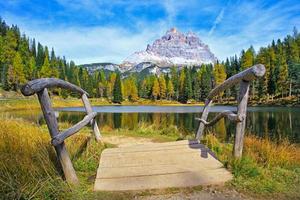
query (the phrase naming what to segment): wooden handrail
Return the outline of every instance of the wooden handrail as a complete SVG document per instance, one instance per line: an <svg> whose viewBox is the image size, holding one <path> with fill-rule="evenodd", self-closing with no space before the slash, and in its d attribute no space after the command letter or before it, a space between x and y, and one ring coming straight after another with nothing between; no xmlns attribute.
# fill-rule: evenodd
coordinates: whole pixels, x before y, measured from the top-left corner
<svg viewBox="0 0 300 200"><path fill-rule="evenodd" d="M95 120L97 113L93 112L91 105L87 97L88 93L79 87L66 81L54 78L41 78L29 82L22 86L21 91L24 96L29 96L35 94L37 94L43 113L52 141L51 142L55 149L67 182L74 184L78 184L78 180L70 158L65 145L64 140L77 132L89 123L91 124L97 141L100 141L101 136L97 124ZM81 94L81 98L85 108L88 115L84 117L84 119L76 124L72 127L68 129L61 133L59 131L58 124L54 109L52 107L50 98L48 92L48 88L53 88L56 87L63 88Z"/></svg>
<svg viewBox="0 0 300 200"><path fill-rule="evenodd" d="M231 121L235 122L239 122L243 121L244 117L245 116L240 116L232 112L232 111L227 110L225 111L224 111L220 113L216 116L215 117L214 119L209 122L208 122L204 120L199 118L194 118L197 120L203 123L204 123L204 125L208 126L212 126L218 122L220 120L225 117L226 117Z"/></svg>
<svg viewBox="0 0 300 200"><path fill-rule="evenodd" d="M24 96L30 96L41 91L45 88L52 88L57 87L67 89L78 93L82 95L84 94L88 95L88 93L79 87L66 81L60 79L54 78L43 78L39 79L33 80L29 82L22 86L21 91Z"/></svg>
<svg viewBox="0 0 300 200"><path fill-rule="evenodd" d="M69 137L76 133L85 126L93 120L97 114L96 112L93 112L87 115L79 122L70 128L64 131L51 139L53 140L51 141L52 145L56 146L62 143L63 143L64 140Z"/></svg>
<svg viewBox="0 0 300 200"><path fill-rule="evenodd" d="M208 101L212 99L219 94L227 89L228 89L234 86L242 81L247 81L249 82L257 78L262 77L265 73L265 69L264 65L260 64L257 64L252 67L245 70L231 77L226 80L221 84L216 87L211 91L207 97Z"/></svg>
<svg viewBox="0 0 300 200"><path fill-rule="evenodd" d="M252 67L245 70L229 78L212 90L209 94L205 102L205 105L200 119L196 119L200 121L196 136L196 140L200 140L203 134L205 126L211 126L213 125L222 118L226 116L231 120L236 121L236 130L234 146L234 150L233 152L234 156L238 158L242 156L243 142L246 120L247 105L249 93L250 82L253 80L264 76L266 70L263 64L257 64ZM216 116L212 121L208 122L206 121L208 117L210 106L213 102L213 98L221 93L237 84L240 84L238 100L238 105L237 114L235 114L230 111L225 111Z"/></svg>

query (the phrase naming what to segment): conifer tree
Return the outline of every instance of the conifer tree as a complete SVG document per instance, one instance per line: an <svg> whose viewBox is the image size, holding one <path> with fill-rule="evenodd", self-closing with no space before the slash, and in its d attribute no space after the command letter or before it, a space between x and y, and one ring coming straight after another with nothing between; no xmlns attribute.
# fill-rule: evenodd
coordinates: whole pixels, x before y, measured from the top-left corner
<svg viewBox="0 0 300 200"><path fill-rule="evenodd" d="M221 85L219 84L223 83L226 79L227 74L226 76L225 66L224 65L217 62L214 67L213 72L215 83L216 86Z"/></svg>
<svg viewBox="0 0 300 200"><path fill-rule="evenodd" d="M39 75L39 77L44 78L52 77L51 76L52 74L49 61L48 54L45 54L45 57L44 62L41 68Z"/></svg>
<svg viewBox="0 0 300 200"><path fill-rule="evenodd" d="M243 53L242 51L241 63L241 67L242 69L240 70L244 70L252 66L253 66L254 60L254 52L253 47L250 47L247 51Z"/></svg>
<svg viewBox="0 0 300 200"><path fill-rule="evenodd" d="M25 83L26 79L25 78L24 69L24 65L20 55L19 52L17 52L14 57L13 62L9 67L8 72L8 81L10 85L13 90L17 91L17 90L21 84Z"/></svg>
<svg viewBox="0 0 300 200"><path fill-rule="evenodd" d="M165 75L160 75L158 79L159 83L160 93L159 95L161 99L165 99L166 97L166 92L167 88L166 83L164 76Z"/></svg>
<svg viewBox="0 0 300 200"><path fill-rule="evenodd" d="M113 102L115 103L119 103L119 104L123 101L122 92L121 80L119 72L116 76L116 77L113 89Z"/></svg>
<svg viewBox="0 0 300 200"><path fill-rule="evenodd" d="M159 82L158 81L156 77L155 78L153 83L152 92L152 96L154 100L157 100L159 96L160 92Z"/></svg>
<svg viewBox="0 0 300 200"><path fill-rule="evenodd" d="M174 96L175 92L174 93L174 88L173 84L171 80L170 79L167 83L167 97L170 101Z"/></svg>
<svg viewBox="0 0 300 200"><path fill-rule="evenodd" d="M25 66L25 71L24 69L26 79L28 80L32 80L36 77L34 75L35 73L36 66L35 62L35 59L32 55L29 59L29 63Z"/></svg>
<svg viewBox="0 0 300 200"><path fill-rule="evenodd" d="M138 90L137 88L135 79L132 77L131 77L129 81L130 85L130 92L129 97L128 97L130 101L134 101L133 102L138 100Z"/></svg>
<svg viewBox="0 0 300 200"><path fill-rule="evenodd" d="M171 69L171 78L174 89L174 93L176 100L178 99L179 91L179 84L178 71L176 67L177 66L173 66Z"/></svg>
<svg viewBox="0 0 300 200"><path fill-rule="evenodd" d="M44 61L45 55L43 46L39 43L38 43L37 47L37 51L36 64L39 70L41 67L44 63Z"/></svg>
<svg viewBox="0 0 300 200"><path fill-rule="evenodd" d="M279 70L278 85L277 83L278 87L278 92L281 94L282 98L287 91L288 83L288 66L286 62L286 60L284 54L281 58L280 67L279 65Z"/></svg>

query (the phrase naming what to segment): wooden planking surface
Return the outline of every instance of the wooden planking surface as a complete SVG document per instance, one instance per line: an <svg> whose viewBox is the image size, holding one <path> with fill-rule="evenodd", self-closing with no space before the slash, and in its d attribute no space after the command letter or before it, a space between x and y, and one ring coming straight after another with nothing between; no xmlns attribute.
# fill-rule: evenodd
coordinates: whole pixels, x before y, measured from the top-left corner
<svg viewBox="0 0 300 200"><path fill-rule="evenodd" d="M174 187L187 187L200 185L221 184L233 178L231 173L224 169L222 163L217 160L204 145L199 144L195 141L191 141L183 140L183 141L163 143L145 144L127 147L106 149L102 153L94 187L94 191L114 191L135 190L156 189Z"/></svg>

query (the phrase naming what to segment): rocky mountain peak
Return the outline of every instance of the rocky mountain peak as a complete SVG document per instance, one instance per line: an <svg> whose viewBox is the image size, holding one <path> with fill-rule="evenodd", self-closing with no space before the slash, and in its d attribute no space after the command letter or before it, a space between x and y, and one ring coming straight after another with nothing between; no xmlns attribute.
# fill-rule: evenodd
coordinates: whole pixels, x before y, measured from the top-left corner
<svg viewBox="0 0 300 200"><path fill-rule="evenodd" d="M204 63L215 63L216 58L207 45L203 43L195 33L189 32L185 34L181 32L175 28L172 28L166 32L161 38L155 40L152 45L148 44L146 50L144 51L135 52L124 60L123 65L129 66L134 66L140 63L147 62L153 63L158 65L162 67L166 66L177 65L181 66L184 65L200 65Z"/></svg>

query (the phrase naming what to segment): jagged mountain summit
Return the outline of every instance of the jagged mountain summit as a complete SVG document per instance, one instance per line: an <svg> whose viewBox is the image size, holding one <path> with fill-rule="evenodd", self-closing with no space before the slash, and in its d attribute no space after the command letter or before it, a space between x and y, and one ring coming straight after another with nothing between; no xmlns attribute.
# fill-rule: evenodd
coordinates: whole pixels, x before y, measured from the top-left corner
<svg viewBox="0 0 300 200"><path fill-rule="evenodd" d="M153 44L151 45L148 44L146 50L133 53L123 61L122 65L130 68L141 63L150 62L162 67L175 65L179 66L186 65L198 65L211 63L215 63L217 59L206 44L203 43L195 33L191 32L185 33L187 34L182 33L175 28L172 28L166 32L166 34L159 39L155 40Z"/></svg>

